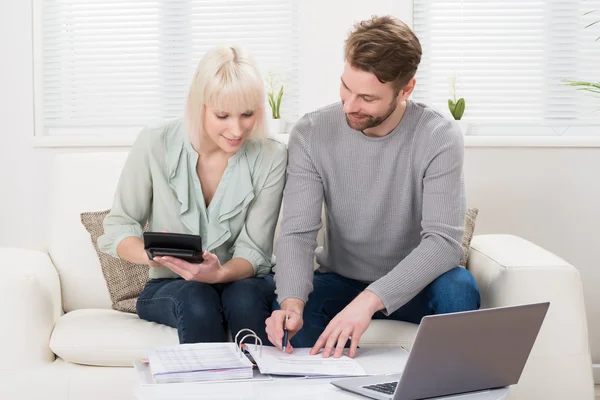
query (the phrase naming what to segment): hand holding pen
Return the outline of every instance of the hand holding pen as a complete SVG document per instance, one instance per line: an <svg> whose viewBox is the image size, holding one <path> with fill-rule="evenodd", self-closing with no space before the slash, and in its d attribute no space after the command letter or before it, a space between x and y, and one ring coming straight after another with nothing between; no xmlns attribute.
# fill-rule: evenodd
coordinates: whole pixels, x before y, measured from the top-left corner
<svg viewBox="0 0 600 400"><path fill-rule="evenodd" d="M289 354L293 352L293 347L290 341L298 331L302 328L303 324L302 312L304 304L300 300L294 299L286 299L281 305L281 309L273 311L270 317L265 320L266 332L271 343L276 347ZM297 301L299 304L290 303L290 300Z"/></svg>

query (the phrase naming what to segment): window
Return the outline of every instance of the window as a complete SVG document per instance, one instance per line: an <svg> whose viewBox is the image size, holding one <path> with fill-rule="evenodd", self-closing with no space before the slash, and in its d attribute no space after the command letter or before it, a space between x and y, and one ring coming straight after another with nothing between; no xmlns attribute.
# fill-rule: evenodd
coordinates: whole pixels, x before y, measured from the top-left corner
<svg viewBox="0 0 600 400"><path fill-rule="evenodd" d="M141 127L155 120L182 116L188 87L199 60L207 50L218 44L240 43L250 48L264 75L269 71L277 73L285 86L285 95L282 102L282 115L291 120L297 118L298 97L296 4L293 0L214 0L110 0L82 2L78 0L38 0L35 19L36 59L36 135L136 135Z"/></svg>
<svg viewBox="0 0 600 400"><path fill-rule="evenodd" d="M463 97L467 103L463 119L473 122L474 126L468 133L488 135L598 135L600 122L600 96L567 85L568 81L600 82L600 33L600 23L587 26L600 19L600 0L511 0L495 1L461 0L414 0L414 29L423 46L423 57L418 76L414 99L433 105L449 115L448 99L452 98L451 81L455 75L457 98Z"/></svg>

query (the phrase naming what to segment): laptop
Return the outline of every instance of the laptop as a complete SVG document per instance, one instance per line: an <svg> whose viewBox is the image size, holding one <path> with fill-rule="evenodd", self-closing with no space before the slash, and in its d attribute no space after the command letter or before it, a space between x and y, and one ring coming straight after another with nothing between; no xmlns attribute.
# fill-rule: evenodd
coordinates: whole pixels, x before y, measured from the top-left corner
<svg viewBox="0 0 600 400"><path fill-rule="evenodd" d="M416 337L402 373L395 375L383 375L336 380L331 382L336 387L375 399L411 400L465 393L499 388L517 384L549 307L549 302L427 316L423 318L418 329Z"/></svg>

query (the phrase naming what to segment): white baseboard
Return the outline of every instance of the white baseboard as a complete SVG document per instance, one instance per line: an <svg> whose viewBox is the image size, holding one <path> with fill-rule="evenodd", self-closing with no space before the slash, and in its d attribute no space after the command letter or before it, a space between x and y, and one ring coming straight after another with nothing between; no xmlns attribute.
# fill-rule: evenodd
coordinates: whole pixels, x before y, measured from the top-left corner
<svg viewBox="0 0 600 400"><path fill-rule="evenodd" d="M593 369L593 373L594 381L596 385L600 385L600 364L592 364Z"/></svg>

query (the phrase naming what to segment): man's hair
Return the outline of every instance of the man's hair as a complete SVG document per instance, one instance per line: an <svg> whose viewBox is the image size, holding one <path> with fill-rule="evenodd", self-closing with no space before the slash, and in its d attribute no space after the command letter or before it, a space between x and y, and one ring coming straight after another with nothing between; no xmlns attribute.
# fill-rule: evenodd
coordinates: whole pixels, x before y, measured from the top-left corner
<svg viewBox="0 0 600 400"><path fill-rule="evenodd" d="M384 16L378 17L374 16L369 20L361 21L354 25L345 43L345 59L354 68L373 73L381 83L391 82L395 90L399 91L414 77L421 59L422 49L418 38L406 24L391 16Z"/></svg>

